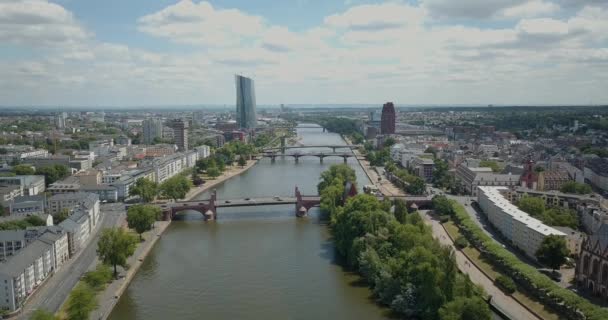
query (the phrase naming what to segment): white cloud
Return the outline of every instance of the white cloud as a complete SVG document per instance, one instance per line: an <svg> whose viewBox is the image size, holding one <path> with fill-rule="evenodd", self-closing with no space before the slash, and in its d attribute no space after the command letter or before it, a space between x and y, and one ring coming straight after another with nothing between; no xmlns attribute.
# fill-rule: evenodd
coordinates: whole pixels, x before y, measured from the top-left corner
<svg viewBox="0 0 608 320"><path fill-rule="evenodd" d="M162 45L157 51L144 50L129 44L106 43L96 39L64 8L41 0L31 1L39 10L33 13L28 6L11 6L11 10L0 10L0 26L40 25L54 32L74 28L78 33L38 33L35 38L19 33L9 39L0 28L0 39L21 45L55 44L37 59L0 62L0 99L3 103L84 104L90 105L231 103L234 99L233 73L245 73L255 78L259 103L340 103L349 102L372 103L389 99L402 103L539 103L586 101L590 97L597 101L608 100L608 94L597 85L585 86L590 80L605 85L608 55L608 9L600 6L586 6L564 15L564 8L545 0L465 0L461 1L427 0L420 5L393 2L371 5L358 5L325 17L320 25L297 31L240 10L213 7L210 3L184 0L142 17L134 22L142 34L155 36ZM190 45L187 52L162 49L175 43ZM462 19L486 19L475 27L452 19ZM0 0L0 9L14 4ZM567 95L570 84L575 94ZM490 26L495 19L500 27ZM551 86L544 85L550 78Z"/></svg>
<svg viewBox="0 0 608 320"><path fill-rule="evenodd" d="M183 0L158 12L139 18L139 30L154 36L164 37L176 42L209 46L225 46L238 45L242 40L257 36L264 28L263 21L261 17L246 14L236 9L216 9L209 3L205 1L195 3L190 0Z"/></svg>
<svg viewBox="0 0 608 320"><path fill-rule="evenodd" d="M88 33L76 22L71 13L59 5L43 0L18 0L14 1L0 2L0 42L6 42L38 46L63 45L77 41L80 41L88 37Z"/></svg>

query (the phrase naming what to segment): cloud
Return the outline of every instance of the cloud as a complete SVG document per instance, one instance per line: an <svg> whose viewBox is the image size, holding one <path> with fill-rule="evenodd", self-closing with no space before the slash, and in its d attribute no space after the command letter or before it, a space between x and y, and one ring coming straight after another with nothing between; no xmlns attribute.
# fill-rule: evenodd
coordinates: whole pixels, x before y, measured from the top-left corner
<svg viewBox="0 0 608 320"><path fill-rule="evenodd" d="M216 9L209 2L203 1L196 3L189 0L183 0L157 12L140 18L138 30L154 36L166 38L173 42L210 46L231 46L238 45L242 40L257 36L264 28L264 23L261 17L246 14L236 9Z"/></svg>
<svg viewBox="0 0 608 320"><path fill-rule="evenodd" d="M44 46L63 45L86 39L90 36L73 18L72 14L59 5L42 0L18 0L14 1L4 1L0 2L0 42L7 42L33 46Z"/></svg>
<svg viewBox="0 0 608 320"><path fill-rule="evenodd" d="M546 1L537 0L531 1L515 6L503 9L499 14L501 16L507 18L530 18L544 16L550 16L560 10L560 6L554 3Z"/></svg>
<svg viewBox="0 0 608 320"><path fill-rule="evenodd" d="M391 3L386 4L372 5L362 5L353 7L342 13L329 16L324 19L325 24L330 27L346 29L357 31L373 31L378 32L388 30L401 28L408 25L419 24L424 19L425 13L423 9L402 4Z"/></svg>
<svg viewBox="0 0 608 320"><path fill-rule="evenodd" d="M424 0L423 5L430 13L432 15L439 18L460 19L485 19L490 18L496 15L502 10L517 6L523 4L527 0L462 0L458 1L448 0Z"/></svg>

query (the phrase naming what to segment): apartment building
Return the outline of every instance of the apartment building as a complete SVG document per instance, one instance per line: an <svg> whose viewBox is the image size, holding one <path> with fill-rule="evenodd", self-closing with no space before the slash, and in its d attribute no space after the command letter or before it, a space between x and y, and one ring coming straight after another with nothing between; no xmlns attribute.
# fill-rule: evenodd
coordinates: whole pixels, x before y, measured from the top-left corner
<svg viewBox="0 0 608 320"><path fill-rule="evenodd" d="M507 192L508 188L504 187L478 186L478 202L480 207L486 215L490 223L501 232L501 234L515 246L519 248L527 254L530 258L536 259L535 254L545 237L551 235L556 235L566 237L566 234L552 227L546 225L518 208L507 199L503 193Z"/></svg>
<svg viewBox="0 0 608 320"><path fill-rule="evenodd" d="M42 175L23 175L19 176L14 176L0 177L0 185L8 185L19 186L22 190L23 195L37 195L45 191L45 177Z"/></svg>
<svg viewBox="0 0 608 320"><path fill-rule="evenodd" d="M518 175L493 173L491 168L485 167L471 167L467 166L467 162L465 161L458 166L455 174L456 180L466 192L466 193L477 197L478 187L483 186L497 186L514 187L519 185L520 176Z"/></svg>

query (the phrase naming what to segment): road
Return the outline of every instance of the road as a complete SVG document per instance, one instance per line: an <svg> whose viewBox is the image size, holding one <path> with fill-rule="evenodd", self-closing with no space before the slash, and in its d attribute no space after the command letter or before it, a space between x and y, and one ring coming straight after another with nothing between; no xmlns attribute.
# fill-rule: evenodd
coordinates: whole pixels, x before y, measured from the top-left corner
<svg viewBox="0 0 608 320"><path fill-rule="evenodd" d="M421 212L421 214L427 222L432 228L432 232L435 238L439 240L441 244L448 245L454 250L457 264L459 269L465 274L469 276L472 282L484 288L487 293L492 296L492 302L507 314L511 319L526 320L538 320L540 319L530 312L511 297L505 294L498 288L494 285L493 281L482 273L461 251L456 249L452 241L446 231L437 220L433 219L427 214Z"/></svg>
<svg viewBox="0 0 608 320"><path fill-rule="evenodd" d="M33 312L38 309L44 309L51 312L57 312L83 274L94 267L96 263L96 249L101 229L116 226L120 224L124 221L125 214L125 208L123 203L101 204L101 226L95 230L95 233L88 243L87 247L63 265L61 269L47 280L45 284L36 291L27 302L22 312L16 319L28 319Z"/></svg>

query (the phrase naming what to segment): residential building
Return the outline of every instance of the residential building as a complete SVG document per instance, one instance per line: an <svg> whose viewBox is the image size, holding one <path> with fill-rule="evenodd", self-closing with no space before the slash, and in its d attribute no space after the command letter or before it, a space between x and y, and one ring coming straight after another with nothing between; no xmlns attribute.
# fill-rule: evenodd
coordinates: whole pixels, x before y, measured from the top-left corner
<svg viewBox="0 0 608 320"><path fill-rule="evenodd" d="M257 126L256 105L256 100L254 82L252 79L239 75L235 75L236 91L236 118L239 129L253 129Z"/></svg>
<svg viewBox="0 0 608 320"><path fill-rule="evenodd" d="M72 193L58 194L52 196L47 199L48 212L53 215L59 214L63 209L71 210L78 206L83 205L94 210L93 214L98 216L99 212L99 196L95 194L81 192Z"/></svg>
<svg viewBox="0 0 608 320"><path fill-rule="evenodd" d="M395 108L392 102L388 102L383 105L381 117L381 134L385 135L390 134L395 134L395 129L396 115Z"/></svg>
<svg viewBox="0 0 608 320"><path fill-rule="evenodd" d="M8 206L9 203L14 199L23 195L23 194L22 190L20 186L12 185L0 185L0 204L3 206Z"/></svg>
<svg viewBox="0 0 608 320"><path fill-rule="evenodd" d="M54 270L54 259L53 246L43 241L36 240L2 265L0 269L0 283L4 283L5 287L4 292L0 291L0 308L7 310L10 312L18 310L27 298Z"/></svg>
<svg viewBox="0 0 608 320"><path fill-rule="evenodd" d="M183 152L188 150L188 141L189 123L181 119L173 120L171 124L173 129L174 135L174 139L179 151Z"/></svg>
<svg viewBox="0 0 608 320"><path fill-rule="evenodd" d="M456 180L468 195L477 196L478 186L502 186L513 187L518 186L520 177L518 175L493 173L491 168L485 167L470 167L466 164L470 162L465 161L458 166L455 174Z"/></svg>
<svg viewBox="0 0 608 320"><path fill-rule="evenodd" d="M596 158L587 160L587 162L584 167L584 175L585 179L589 180L591 184L600 189L604 191L608 191L608 158Z"/></svg>
<svg viewBox="0 0 608 320"><path fill-rule="evenodd" d="M162 138L163 132L163 124L161 120L155 118L151 118L143 121L143 144L149 145L153 144L155 139L158 138L158 139Z"/></svg>
<svg viewBox="0 0 608 320"><path fill-rule="evenodd" d="M12 216L22 216L24 217L34 215L45 215L46 199L45 195L36 195L34 196L22 196L14 198L9 204L9 211Z"/></svg>
<svg viewBox="0 0 608 320"><path fill-rule="evenodd" d="M23 191L23 195L36 195L45 192L45 177L42 175L19 175L17 176L10 176L0 177L0 185L18 185Z"/></svg>
<svg viewBox="0 0 608 320"><path fill-rule="evenodd" d="M487 217L489 222L509 241L524 252L531 258L536 259L535 254L545 237L549 235L554 235L566 237L566 234L552 227L546 225L539 220L532 217L507 200L503 193L508 191L508 187L478 186L478 204Z"/></svg>
<svg viewBox="0 0 608 320"><path fill-rule="evenodd" d="M433 176L433 172L435 164L433 158L420 157L416 157L411 160L409 168L411 168L414 172L414 173L427 182L431 181Z"/></svg>

